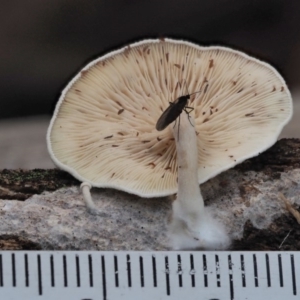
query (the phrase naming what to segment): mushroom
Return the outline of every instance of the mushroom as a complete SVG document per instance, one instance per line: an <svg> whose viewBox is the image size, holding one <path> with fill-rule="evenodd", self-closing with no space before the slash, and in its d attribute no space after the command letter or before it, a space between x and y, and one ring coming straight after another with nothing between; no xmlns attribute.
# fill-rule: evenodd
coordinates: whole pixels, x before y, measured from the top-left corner
<svg viewBox="0 0 300 300"><path fill-rule="evenodd" d="M115 188L144 197L154 197L171 195L177 193L177 169L176 144L172 124L160 132L156 131L155 125L159 117L172 101L188 92L202 91L190 97L188 105L195 108L190 114L194 122L198 151L197 168L198 184L202 183L248 158L257 155L275 143L284 125L290 120L292 113L292 102L290 93L283 79L275 69L267 64L238 51L222 47L201 47L188 42L164 39L162 40L144 40L108 54L93 61L80 71L64 90L58 102L47 133L47 144L51 158L58 167L69 172L80 181L88 183L84 185L84 194L88 195L89 187ZM86 199L87 206L93 211L92 199ZM180 140L184 136L181 123L180 128Z"/></svg>

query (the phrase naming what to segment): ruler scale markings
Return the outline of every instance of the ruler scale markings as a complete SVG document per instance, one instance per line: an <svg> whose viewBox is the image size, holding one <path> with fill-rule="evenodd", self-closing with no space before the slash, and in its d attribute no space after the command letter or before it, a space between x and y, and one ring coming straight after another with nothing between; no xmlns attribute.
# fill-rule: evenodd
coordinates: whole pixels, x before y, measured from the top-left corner
<svg viewBox="0 0 300 300"><path fill-rule="evenodd" d="M217 283L217 287L221 287L220 271L220 269L219 256L217 255L215 255L216 271L216 277Z"/></svg>
<svg viewBox="0 0 300 300"><path fill-rule="evenodd" d="M193 254L190 254L190 268L191 282L191 286L194 287L195 287L195 275L194 262L194 258Z"/></svg>
<svg viewBox="0 0 300 300"><path fill-rule="evenodd" d="M256 254L253 254L253 261L254 275L254 279L255 287L258 287L259 286L258 277L257 261Z"/></svg>
<svg viewBox="0 0 300 300"><path fill-rule="evenodd" d="M206 255L204 254L202 255L203 263L203 269L204 283L204 287L208 287L208 283L207 268L207 262Z"/></svg>
<svg viewBox="0 0 300 300"><path fill-rule="evenodd" d="M24 256L24 260L25 276L25 286L28 287L29 287L29 277L28 262L28 256L27 252Z"/></svg>
<svg viewBox="0 0 300 300"><path fill-rule="evenodd" d="M127 269L128 285L130 287L132 287L131 272L131 267L130 256L128 253L126 257L127 261Z"/></svg>
<svg viewBox="0 0 300 300"><path fill-rule="evenodd" d="M24 252L3 251L0 256L0 299L22 299L26 300L37 299L38 295L43 296L38 299L54 299L58 297L71 297L78 300L88 299L92 300L101 299L134 299L146 291L144 299L181 299L185 297L189 299L199 299L198 295L208 300L216 299L220 300L253 299L261 300L270 299L296 299L299 293L298 289L300 282L300 252L229 252L214 251L210 252L145 252L103 252L95 258L94 251L84 252L40 251ZM100 297L96 287L101 280L102 290ZM128 273L130 277L131 287L128 281ZM72 289L77 285L80 289ZM162 286L157 287L160 281Z"/></svg>
<svg viewBox="0 0 300 300"><path fill-rule="evenodd" d="M293 295L297 295L296 280L295 267L294 260L294 256L292 253L290 256L291 263L292 279Z"/></svg>
<svg viewBox="0 0 300 300"><path fill-rule="evenodd" d="M119 287L119 280L118 265L118 258L115 254L114 256L114 266L115 282L115 286L118 287Z"/></svg>
<svg viewBox="0 0 300 300"><path fill-rule="evenodd" d="M68 285L67 269L67 260L66 255L63 255L63 267L64 283L64 287L67 287Z"/></svg>
<svg viewBox="0 0 300 300"><path fill-rule="evenodd" d="M156 259L155 255L152 255L152 262L153 278L153 286L156 287L157 287L157 276L156 263Z"/></svg>
<svg viewBox="0 0 300 300"><path fill-rule="evenodd" d="M271 283L270 268L269 255L267 254L265 255L266 265L267 281L267 286L270 287L271 287Z"/></svg>
<svg viewBox="0 0 300 300"><path fill-rule="evenodd" d="M246 287L246 275L245 268L244 255L240 255L241 265L241 271L242 283L242 287Z"/></svg>
<svg viewBox="0 0 300 300"><path fill-rule="evenodd" d="M54 270L54 259L53 255L50 255L50 268L51 276L50 274L51 278L51 286L54 287L55 287L55 280L54 273L55 275Z"/></svg>
<svg viewBox="0 0 300 300"><path fill-rule="evenodd" d="M228 265L229 275L229 279L230 295L230 299L233 300L234 298L234 290L233 281L233 277L232 262L231 255L228 255Z"/></svg>
<svg viewBox="0 0 300 300"><path fill-rule="evenodd" d="M13 252L11 256L12 266L12 286L15 287L16 287L16 275L15 260L15 255Z"/></svg>
<svg viewBox="0 0 300 300"><path fill-rule="evenodd" d="M102 279L103 295L103 300L107 300L107 295L106 284L106 280L105 263L105 256L103 255L101 255L101 259L102 273Z"/></svg>
<svg viewBox="0 0 300 300"><path fill-rule="evenodd" d="M2 260L3 262L2 258L2 254L0 254L0 285L2 288L4 284L3 277L3 267Z"/></svg>
<svg viewBox="0 0 300 300"><path fill-rule="evenodd" d="M76 270L76 277L77 287L80 287L81 285L80 270L80 259L79 255L77 255L75 256Z"/></svg>
<svg viewBox="0 0 300 300"><path fill-rule="evenodd" d="M178 269L177 273L178 272L179 287L182 287L183 286L182 275L182 269L181 260L181 256L179 255L177 255Z"/></svg>
<svg viewBox="0 0 300 300"><path fill-rule="evenodd" d="M92 257L89 253L88 257L89 267L89 275L90 287L93 287L93 270L92 261Z"/></svg>
<svg viewBox="0 0 300 300"><path fill-rule="evenodd" d="M279 277L280 287L283 287L284 285L283 277L282 266L282 259L281 254L278 254L278 261L279 273Z"/></svg>
<svg viewBox="0 0 300 300"><path fill-rule="evenodd" d="M170 276L169 271L170 273L169 265L168 256L165 256L165 266L166 282L166 290L168 297L170 294Z"/></svg>
<svg viewBox="0 0 300 300"><path fill-rule="evenodd" d="M42 277L41 262L41 258L39 253L37 256L38 275L38 291L39 295L42 295Z"/></svg>
<svg viewBox="0 0 300 300"><path fill-rule="evenodd" d="M141 287L144 287L144 270L143 261L143 257L141 256L139 257L140 269L140 273Z"/></svg>

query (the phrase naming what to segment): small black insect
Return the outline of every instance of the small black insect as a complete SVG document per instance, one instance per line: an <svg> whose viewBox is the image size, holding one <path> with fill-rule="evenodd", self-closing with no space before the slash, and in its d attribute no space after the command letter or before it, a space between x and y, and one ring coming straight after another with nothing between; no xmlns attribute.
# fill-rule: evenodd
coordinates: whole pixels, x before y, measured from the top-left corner
<svg viewBox="0 0 300 300"><path fill-rule="evenodd" d="M164 129L171 123L177 119L177 117L179 117L183 110L189 115L190 112L194 110L194 108L187 106L187 103L190 98L191 95L201 92L199 91L194 93L181 96L178 98L173 102L169 102L170 104L168 108L164 111L158 120L156 124L156 128L158 131L162 131Z"/></svg>

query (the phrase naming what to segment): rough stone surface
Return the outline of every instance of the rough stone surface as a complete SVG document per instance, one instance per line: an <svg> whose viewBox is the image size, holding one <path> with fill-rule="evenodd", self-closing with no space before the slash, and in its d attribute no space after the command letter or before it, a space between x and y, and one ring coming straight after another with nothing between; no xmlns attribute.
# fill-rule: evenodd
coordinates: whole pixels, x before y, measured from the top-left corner
<svg viewBox="0 0 300 300"><path fill-rule="evenodd" d="M12 171L0 171L0 186L2 193L0 203L0 249L54 249L61 250L65 249L96 250L168 250L167 220L171 210L171 199L167 198L145 199L119 191L107 189L92 189L92 195L98 208L104 213L100 216L94 216L87 213L80 192L78 184L65 173L57 170L47 171L51 184L47 187L47 177L41 170L37 170L32 181L28 180L30 173L26 173L29 192L23 193L30 197L23 201L7 200L6 196L17 191L24 183L22 176L13 178L19 178L20 185L15 184L10 176ZM300 226L292 216L286 211L285 206L279 196L279 192L283 193L297 210L300 205L300 140L282 140L269 150L261 155L245 162L237 167L221 174L202 185L201 189L207 206L212 210L214 215L224 224L233 240L232 249L237 250L300 250ZM30 189L32 187L39 186L43 182L42 188ZM64 180L64 185L56 185ZM286 236L288 236L282 246L281 244ZM43 189L48 190L39 194ZM43 181L40 178L44 174Z"/></svg>

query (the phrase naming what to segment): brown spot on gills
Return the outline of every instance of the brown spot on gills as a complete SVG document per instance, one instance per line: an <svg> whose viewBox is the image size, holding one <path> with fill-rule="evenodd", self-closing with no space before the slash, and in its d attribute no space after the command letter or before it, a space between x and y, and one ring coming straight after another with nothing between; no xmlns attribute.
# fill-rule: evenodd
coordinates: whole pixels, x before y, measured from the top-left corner
<svg viewBox="0 0 300 300"><path fill-rule="evenodd" d="M167 62L169 62L169 53L167 53L165 54Z"/></svg>
<svg viewBox="0 0 300 300"><path fill-rule="evenodd" d="M157 136L157 141L161 141L162 139L158 137Z"/></svg>
<svg viewBox="0 0 300 300"><path fill-rule="evenodd" d="M156 167L155 163L151 162L153 163L149 163L148 166L152 166L154 169Z"/></svg>
<svg viewBox="0 0 300 300"><path fill-rule="evenodd" d="M244 88L242 88L238 91L236 92L238 93L242 92Z"/></svg>
<svg viewBox="0 0 300 300"><path fill-rule="evenodd" d="M276 91L276 87L274 85L273 88L272 92Z"/></svg>
<svg viewBox="0 0 300 300"><path fill-rule="evenodd" d="M119 147L119 145L112 145L112 147Z"/></svg>
<svg viewBox="0 0 300 300"><path fill-rule="evenodd" d="M172 168L170 167L166 167L165 170L170 170Z"/></svg>
<svg viewBox="0 0 300 300"><path fill-rule="evenodd" d="M114 172L111 176L111 178L114 177L115 173Z"/></svg>
<svg viewBox="0 0 300 300"><path fill-rule="evenodd" d="M116 134L123 136L125 135L121 132L119 132Z"/></svg>
<svg viewBox="0 0 300 300"><path fill-rule="evenodd" d="M149 143L151 141L149 140L144 140L146 141L142 141L142 143Z"/></svg>
<svg viewBox="0 0 300 300"><path fill-rule="evenodd" d="M204 89L204 92L202 93L206 93L208 88L209 84L207 84Z"/></svg>
<svg viewBox="0 0 300 300"><path fill-rule="evenodd" d="M254 115L254 113L249 113L244 115L247 117L253 117Z"/></svg>
<svg viewBox="0 0 300 300"><path fill-rule="evenodd" d="M179 68L182 67L178 64L174 64L175 67Z"/></svg>
<svg viewBox="0 0 300 300"><path fill-rule="evenodd" d="M282 86L280 91L283 92L284 91L284 87Z"/></svg>
<svg viewBox="0 0 300 300"><path fill-rule="evenodd" d="M185 67L183 64L182 69L182 73L184 71Z"/></svg>
<svg viewBox="0 0 300 300"><path fill-rule="evenodd" d="M214 65L214 61L215 60L211 59L209 61L209 68L212 68Z"/></svg>
<svg viewBox="0 0 300 300"><path fill-rule="evenodd" d="M113 135L108 136L104 137L104 139L109 139L113 137Z"/></svg>
<svg viewBox="0 0 300 300"><path fill-rule="evenodd" d="M119 115L124 112L124 109L120 109L118 112L118 116Z"/></svg>

